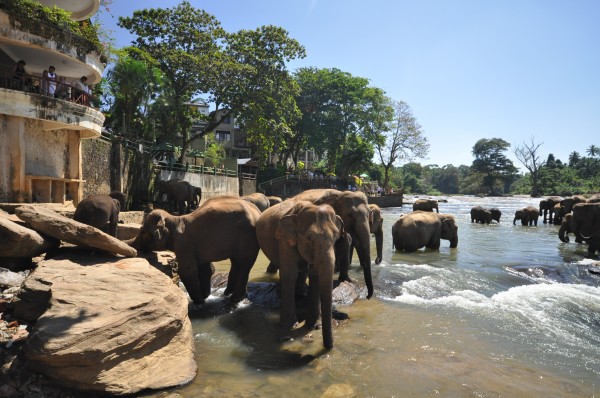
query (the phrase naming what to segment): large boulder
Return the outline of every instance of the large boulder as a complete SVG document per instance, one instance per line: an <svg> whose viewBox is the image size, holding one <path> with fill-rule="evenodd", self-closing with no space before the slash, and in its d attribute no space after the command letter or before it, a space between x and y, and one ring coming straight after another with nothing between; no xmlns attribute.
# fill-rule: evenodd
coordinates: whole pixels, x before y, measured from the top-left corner
<svg viewBox="0 0 600 398"><path fill-rule="evenodd" d="M54 239L46 238L35 231L18 224L7 217L0 215L0 250L0 257L22 258L35 257L45 252L50 249L59 247L60 242Z"/></svg>
<svg viewBox="0 0 600 398"><path fill-rule="evenodd" d="M51 237L62 240L66 242L80 246L94 248L130 257L136 257L137 251L125 243L103 232L96 228L73 220L48 209L39 206L29 205L25 205L17 208L15 211L18 217L26 222L33 229Z"/></svg>
<svg viewBox="0 0 600 398"><path fill-rule="evenodd" d="M15 304L15 315L37 308L42 312L24 346L28 366L67 387L88 391L101 391L112 395L133 394L145 389L159 389L188 383L194 378L197 369L194 357L194 344L191 323L188 317L188 297L170 279L141 258L128 258L100 257L81 254L77 257L58 257L40 262L37 269L27 278Z"/></svg>
<svg viewBox="0 0 600 398"><path fill-rule="evenodd" d="M117 231L117 238L122 241L130 240L136 237L142 225L137 223L126 223L124 224L119 224Z"/></svg>

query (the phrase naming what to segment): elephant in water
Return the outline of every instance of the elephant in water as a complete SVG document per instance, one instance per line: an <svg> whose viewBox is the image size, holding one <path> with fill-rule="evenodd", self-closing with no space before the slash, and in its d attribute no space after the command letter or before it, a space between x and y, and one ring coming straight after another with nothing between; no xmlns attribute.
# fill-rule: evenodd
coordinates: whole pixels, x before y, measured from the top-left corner
<svg viewBox="0 0 600 398"><path fill-rule="evenodd" d="M490 224L492 220L496 220L499 224L501 215L502 214L500 210L496 208L485 208L481 206L475 206L470 210L471 218L471 222Z"/></svg>
<svg viewBox="0 0 600 398"><path fill-rule="evenodd" d="M261 193L256 192L248 195L243 196L240 198L256 205L261 212L264 212L270 205L270 201L267 196Z"/></svg>
<svg viewBox="0 0 600 398"><path fill-rule="evenodd" d="M174 216L162 210L154 210L146 216L137 237L131 242L131 246L141 251L152 251L169 250L174 251L178 262L178 273L190 296L196 305L202 303L211 294L211 277L212 273L211 262L229 259L231 264L225 295L231 295L231 302L239 302L245 297L248 277L260 250L256 234L256 224L261 214L256 206L237 197L222 196L209 199L193 213L181 216Z"/></svg>
<svg viewBox="0 0 600 398"><path fill-rule="evenodd" d="M530 206L520 209L515 212L515 216L513 220L513 225L516 225L516 220L521 220L521 225L525 226L529 225L530 226L534 225L537 226L539 215L538 209L532 206Z"/></svg>
<svg viewBox="0 0 600 398"><path fill-rule="evenodd" d="M543 214L543 222L545 225L548 221L553 222L553 214L555 210L555 205L560 203L563 198L556 196L552 196L547 198L540 201L539 208L539 215L542 216Z"/></svg>
<svg viewBox="0 0 600 398"><path fill-rule="evenodd" d="M450 240L450 248L456 248L458 243L458 227L454 216L450 214L445 214L422 211L416 211L402 215L396 222L392 228L393 245L397 251L413 252L423 247L438 250L440 246L440 239Z"/></svg>
<svg viewBox="0 0 600 398"><path fill-rule="evenodd" d="M573 206L572 210L571 229L575 236L579 236L584 240L588 242L588 256L595 256L596 251L600 250L600 203L578 203Z"/></svg>
<svg viewBox="0 0 600 398"><path fill-rule="evenodd" d="M296 323L295 298L298 283L304 284L307 273L309 278L309 301L307 318L303 327L311 329L315 327L319 316L319 301L322 321L323 345L328 349L333 348L332 321L332 296L334 267L336 259L336 245L338 241L346 242L343 222L330 205L317 205L307 201L288 200L270 207L262 213L256 225L256 232L261 249L270 261L278 266L281 283L281 325L287 329ZM349 247L344 247L341 252L348 252Z"/></svg>
<svg viewBox="0 0 600 398"><path fill-rule="evenodd" d="M429 199L418 199L414 202L413 207L413 211L421 210L422 211L428 211L433 212L434 208L438 214L439 212L438 202L437 200Z"/></svg>

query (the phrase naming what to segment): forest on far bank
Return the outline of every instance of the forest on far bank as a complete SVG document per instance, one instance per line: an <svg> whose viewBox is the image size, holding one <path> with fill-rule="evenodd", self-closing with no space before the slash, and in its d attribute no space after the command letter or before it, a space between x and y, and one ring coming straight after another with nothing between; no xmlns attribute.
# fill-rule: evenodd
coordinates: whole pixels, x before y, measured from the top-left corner
<svg viewBox="0 0 600 398"><path fill-rule="evenodd" d="M405 193L438 195L443 194L507 195L512 194L540 196L556 195L561 196L596 193L600 192L600 148L594 145L588 146L585 156L573 150L566 160L557 159L552 153L545 156L539 155L539 150L543 148L543 144L532 142L513 147L513 150L528 172L520 174L511 160L506 157L510 145L505 141L497 139L481 139L473 148L474 161L472 165L424 165L414 162L408 163L394 169L390 180L392 186L403 187ZM528 155L520 158L519 151Z"/></svg>

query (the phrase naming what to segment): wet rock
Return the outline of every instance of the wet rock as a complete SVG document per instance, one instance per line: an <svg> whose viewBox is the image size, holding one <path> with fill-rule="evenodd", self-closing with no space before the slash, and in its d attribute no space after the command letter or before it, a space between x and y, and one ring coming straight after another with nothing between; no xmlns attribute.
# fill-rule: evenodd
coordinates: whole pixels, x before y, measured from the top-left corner
<svg viewBox="0 0 600 398"><path fill-rule="evenodd" d="M332 296L333 303L339 305L349 305L358 300L360 294L356 286L349 282L345 281L339 284L333 291Z"/></svg>
<svg viewBox="0 0 600 398"><path fill-rule="evenodd" d="M58 247L59 243L57 240L44 237L34 230L27 228L3 216L0 216L0 242L3 242L0 246L0 257L23 258L29 258L37 256L45 252L50 249Z"/></svg>
<svg viewBox="0 0 600 398"><path fill-rule="evenodd" d="M346 384L331 384L327 389L321 396L321 398L334 398L338 397L342 398L348 398L354 396L354 391L350 385Z"/></svg>
<svg viewBox="0 0 600 398"><path fill-rule="evenodd" d="M137 253L135 249L123 242L91 226L77 222L69 218L42 207L30 205L24 205L15 210L17 215L26 222L34 229L44 234L60 240L80 246L94 248L130 257L135 257Z"/></svg>
<svg viewBox="0 0 600 398"><path fill-rule="evenodd" d="M25 282L15 305L15 313L25 311L19 306L36 302L45 309L32 330L24 346L24 350L29 368L45 375L67 387L88 391L99 391L109 394L134 394L145 389L158 389L184 384L192 380L196 371L191 323L187 315L188 298L170 279L140 258L89 257L74 258L57 258L43 261ZM44 303L26 296L37 293L46 295L48 301Z"/></svg>

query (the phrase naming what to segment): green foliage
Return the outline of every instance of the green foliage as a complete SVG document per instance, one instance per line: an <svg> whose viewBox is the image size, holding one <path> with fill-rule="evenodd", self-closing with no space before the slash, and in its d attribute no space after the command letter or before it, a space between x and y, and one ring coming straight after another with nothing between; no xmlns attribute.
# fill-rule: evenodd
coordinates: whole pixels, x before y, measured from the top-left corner
<svg viewBox="0 0 600 398"><path fill-rule="evenodd" d="M56 6L48 7L44 6L37 1L29 0L0 0L0 8L6 11L10 16L11 22L16 21L20 22L21 29L26 29L33 33L46 37L51 38L59 43L72 43L77 48L79 52L84 54L94 50L101 55L107 55L107 51L99 41L97 27L88 20L84 21L76 21L71 19L71 13ZM77 43L72 40L72 35L78 36L88 41ZM53 24L55 28L48 28Z"/></svg>
<svg viewBox="0 0 600 398"><path fill-rule="evenodd" d="M511 146L508 142L499 138L494 138L490 139L481 139L474 144L472 152L475 158L471 167L474 172L483 174L482 185L482 191L495 195L501 194L505 192L503 187L498 190L502 185L497 185L497 180L503 180L512 179L518 170L511 161L503 153Z"/></svg>

